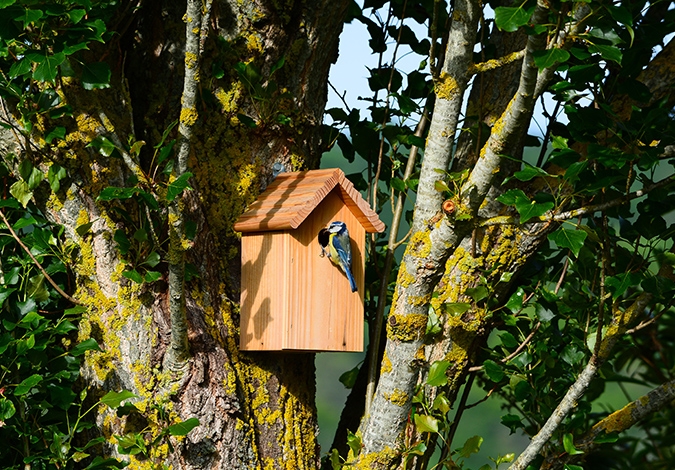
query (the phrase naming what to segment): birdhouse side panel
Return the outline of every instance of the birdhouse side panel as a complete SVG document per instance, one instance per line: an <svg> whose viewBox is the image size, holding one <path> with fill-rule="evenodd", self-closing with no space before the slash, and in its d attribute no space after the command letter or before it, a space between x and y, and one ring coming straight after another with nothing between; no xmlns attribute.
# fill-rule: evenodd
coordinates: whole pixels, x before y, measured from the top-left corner
<svg viewBox="0 0 675 470"><path fill-rule="evenodd" d="M291 246L293 264L291 274L294 280L291 292L287 337L285 349L325 351L363 351L363 277L365 230L344 203L337 189L327 195L312 213L292 234L294 240ZM321 257L321 250L318 240L318 232L331 222L337 220L345 222L350 232L352 257L352 271L358 288L357 292L352 292L346 275L325 256Z"/></svg>
<svg viewBox="0 0 675 470"><path fill-rule="evenodd" d="M287 327L286 322L288 315L289 281L290 235L286 232L245 233L242 237L241 311L240 340L240 350L282 350L284 346L284 332Z"/></svg>

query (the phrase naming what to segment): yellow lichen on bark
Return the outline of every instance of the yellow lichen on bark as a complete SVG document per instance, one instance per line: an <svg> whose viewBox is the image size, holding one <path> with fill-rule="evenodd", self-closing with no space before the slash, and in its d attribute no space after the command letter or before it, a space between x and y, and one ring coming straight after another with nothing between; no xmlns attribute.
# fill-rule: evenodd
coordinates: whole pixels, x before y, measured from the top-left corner
<svg viewBox="0 0 675 470"><path fill-rule="evenodd" d="M435 84L435 89L436 95L439 99L443 99L448 100L455 98L461 91L459 86L456 80L451 75L446 72L442 72Z"/></svg>
<svg viewBox="0 0 675 470"><path fill-rule="evenodd" d="M197 110L193 108L182 108L180 115L180 122L187 126L193 126L196 122L199 116Z"/></svg>
<svg viewBox="0 0 675 470"><path fill-rule="evenodd" d="M387 338L398 341L412 341L420 338L424 335L428 318L426 315L418 314L390 314L387 324Z"/></svg>
<svg viewBox="0 0 675 470"><path fill-rule="evenodd" d="M409 397L407 393L402 390L395 388L393 393L384 395L385 399L398 406L404 406L408 401Z"/></svg>

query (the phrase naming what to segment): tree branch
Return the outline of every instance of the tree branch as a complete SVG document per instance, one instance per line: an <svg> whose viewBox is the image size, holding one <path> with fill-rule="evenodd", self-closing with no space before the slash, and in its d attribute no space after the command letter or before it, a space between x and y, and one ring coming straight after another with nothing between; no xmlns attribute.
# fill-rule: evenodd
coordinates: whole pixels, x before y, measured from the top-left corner
<svg viewBox="0 0 675 470"><path fill-rule="evenodd" d="M11 226L3 211L0 211L0 217L7 227L11 235L29 256L33 262L38 268L45 278L54 288L59 294L72 303L76 305L81 305L83 304L62 290L48 274L26 245L22 241L18 236Z"/></svg>
<svg viewBox="0 0 675 470"><path fill-rule="evenodd" d="M164 367L176 372L184 370L189 359L189 348L187 334L187 318L185 310L184 276L185 264L185 252L188 245L185 236L184 196L180 194L169 207L169 246L168 250L169 266L169 305L171 324L171 341L164 359ZM181 101L182 105L178 130L178 141L177 160L172 177L174 181L187 171L187 162L191 146L192 128L198 117L196 106L200 49L200 40L202 28L202 2L198 0L188 0L185 19L186 23L185 68L184 84Z"/></svg>
<svg viewBox="0 0 675 470"><path fill-rule="evenodd" d="M460 193L461 203L464 207L463 211L474 215L482 203L500 166L501 156L520 133L534 106L534 94L537 81L538 69L534 62L533 52L545 49L546 39L545 33L528 37L522 64L519 86L517 92L498 121L493 125L492 132L467 180L462 187ZM543 24L547 19L548 8L539 0L532 17L532 24Z"/></svg>
<svg viewBox="0 0 675 470"><path fill-rule="evenodd" d="M651 294L643 293L629 307L622 311L618 309L612 314L612 321L597 351L597 355L593 354L586 366L577 379L568 390L564 397L541 429L532 439L529 445L509 468L509 470L524 470L536 457L571 410L576 407L578 401L585 392L600 366L608 359L611 350L622 335L627 331L629 326L638 316L642 314L652 298Z"/></svg>
<svg viewBox="0 0 675 470"><path fill-rule="evenodd" d="M603 203L580 207L566 211L544 215L530 219L534 223L539 222L543 223L554 222L560 222L574 218L607 210L611 208L619 206L640 197L644 196L654 190L665 187L671 184L675 183L675 176L672 176L633 192L626 195ZM518 218L514 216L497 216L481 220L477 225L483 227L495 225L507 225L518 224Z"/></svg>
<svg viewBox="0 0 675 470"><path fill-rule="evenodd" d="M574 444L577 450L587 453L596 447L595 438L602 434L619 433L630 428L649 415L662 409L671 403L675 398L675 379L661 385L634 401L604 418L594 425L588 433ZM560 468L566 463L583 457L583 455L573 456L566 454L562 456L548 457L541 468L554 470Z"/></svg>
<svg viewBox="0 0 675 470"><path fill-rule="evenodd" d="M411 237L403 258L388 324L388 339L385 351L388 370L381 374L369 415L366 416L361 426L363 449L358 459L364 463L368 454L381 452L389 449L373 468L387 468L400 457L392 447L396 444L407 421L418 372L413 360L421 345L427 318L428 301L443 271L445 262L459 239L453 227L444 220L440 211L443 195L435 189L435 183L442 178L449 165L464 93L470 76L469 69L471 63L480 7L476 0L458 0L455 5L453 19L448 35L448 42L442 71L436 83L436 101L422 164Z"/></svg>

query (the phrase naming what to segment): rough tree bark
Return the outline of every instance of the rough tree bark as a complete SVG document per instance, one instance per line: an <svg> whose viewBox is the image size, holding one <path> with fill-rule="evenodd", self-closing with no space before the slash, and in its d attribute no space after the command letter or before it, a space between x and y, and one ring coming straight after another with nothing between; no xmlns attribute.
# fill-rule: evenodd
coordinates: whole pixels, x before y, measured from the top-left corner
<svg viewBox="0 0 675 470"><path fill-rule="evenodd" d="M77 286L71 294L88 309L80 321L80 339L96 338L103 352L88 352L83 378L93 398L112 390L128 389L139 397L135 405L141 411L125 420L103 411L98 420L105 436L147 428L155 436L162 427L159 408L174 421L197 417L201 423L171 454L166 447L154 450L153 460L178 468L317 468L318 455L313 354L245 354L238 351L239 241L232 228L234 220L269 182L273 164L280 163L288 171L316 167L322 150L320 128L327 95L327 73L337 54L338 38L349 1L286 2L256 1L189 2L196 10L186 12L186 3L153 0L139 4L124 1L108 25L113 40L93 46L87 56L107 62L112 71L111 87L87 92L70 76L60 83L60 94L73 111L64 141L51 146L36 137L34 144L43 150L32 158L44 168L55 161L68 170L61 191L38 201L53 220L64 226L69 239L79 246L73 266ZM162 221L156 234L163 254L160 271L173 273L150 284L136 284L120 274L126 266L115 242L115 230L125 230L133 237L133 227L119 215L119 203L96 200L103 188L141 186L152 189L153 147L174 121L180 121L174 180L189 169L192 190L177 198L169 211L151 216ZM117 145L122 159L106 157L87 145L102 135ZM30 147L7 132L6 146L18 145L16 154L27 158ZM238 62L261 71L256 84L237 71ZM182 285L182 257L196 272ZM142 140L147 144L136 155L129 146ZM184 224L194 224L194 237L188 240ZM186 322L187 337L179 335L180 321ZM257 95L254 84L270 92L264 96Z"/></svg>

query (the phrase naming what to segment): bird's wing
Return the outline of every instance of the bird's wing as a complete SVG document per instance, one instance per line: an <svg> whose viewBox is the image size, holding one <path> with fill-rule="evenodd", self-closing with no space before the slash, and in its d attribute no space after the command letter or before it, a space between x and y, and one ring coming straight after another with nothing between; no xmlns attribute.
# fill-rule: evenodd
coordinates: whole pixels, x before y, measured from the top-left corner
<svg viewBox="0 0 675 470"><path fill-rule="evenodd" d="M345 249L343 245L338 236L333 236L333 244L337 253L341 260L345 265L349 267L351 263L351 258L349 254Z"/></svg>

